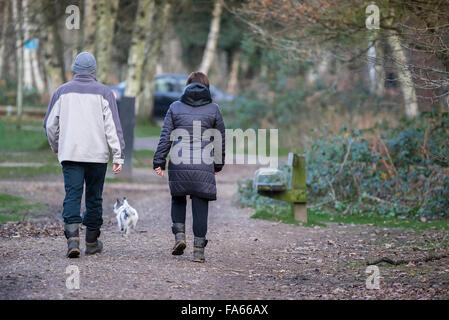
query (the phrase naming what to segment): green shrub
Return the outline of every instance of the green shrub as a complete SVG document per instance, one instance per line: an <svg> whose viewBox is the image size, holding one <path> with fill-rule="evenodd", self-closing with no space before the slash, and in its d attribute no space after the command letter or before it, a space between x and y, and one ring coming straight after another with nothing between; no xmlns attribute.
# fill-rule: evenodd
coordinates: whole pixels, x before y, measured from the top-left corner
<svg viewBox="0 0 449 320"><path fill-rule="evenodd" d="M329 132L326 127L319 131L314 131L318 136L306 153L307 163L307 183L308 201L314 203L317 209L328 210L344 215L364 215L369 216L407 218L425 217L429 219L449 218L449 114L428 113L415 120L402 120L397 127L391 127L386 124L365 131L351 130L344 127L336 134ZM243 205L253 207L257 210L284 210L285 205L281 202L257 195L252 186L252 181L244 181L239 184L239 202Z"/></svg>
<svg viewBox="0 0 449 320"><path fill-rule="evenodd" d="M430 219L445 218L449 217L449 172L447 168L449 161L448 137L449 119L447 114L432 113L415 120L403 120L396 128L390 128L386 125L362 132L344 128L335 137L324 129L307 154L307 175L308 194L311 199L331 205L338 211L347 212L357 212L370 215L393 216L424 216Z"/></svg>
<svg viewBox="0 0 449 320"><path fill-rule="evenodd" d="M16 105L17 91L17 82L8 80L0 80L0 97L1 105L9 105L14 106ZM29 89L25 88L23 96L23 103L24 107L36 107L45 106L42 102L42 98L40 94L34 87Z"/></svg>

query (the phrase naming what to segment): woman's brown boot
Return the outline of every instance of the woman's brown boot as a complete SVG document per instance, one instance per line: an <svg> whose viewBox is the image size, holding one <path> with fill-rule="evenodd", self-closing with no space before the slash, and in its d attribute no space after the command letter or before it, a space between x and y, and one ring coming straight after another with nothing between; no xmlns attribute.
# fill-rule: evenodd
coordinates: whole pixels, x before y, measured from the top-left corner
<svg viewBox="0 0 449 320"><path fill-rule="evenodd" d="M209 241L204 238L195 237L194 240L194 258L193 260L194 262L203 263L205 262L204 249L206 246L208 242Z"/></svg>
<svg viewBox="0 0 449 320"><path fill-rule="evenodd" d="M186 248L185 224L179 223L174 223L172 226L172 231L175 236L175 245L172 251L172 255L181 255L184 253L184 249Z"/></svg>
<svg viewBox="0 0 449 320"><path fill-rule="evenodd" d="M86 233L86 247L85 254L88 255L93 255L101 252L103 248L103 244L102 243L98 238L101 234L100 230L88 230L87 228Z"/></svg>

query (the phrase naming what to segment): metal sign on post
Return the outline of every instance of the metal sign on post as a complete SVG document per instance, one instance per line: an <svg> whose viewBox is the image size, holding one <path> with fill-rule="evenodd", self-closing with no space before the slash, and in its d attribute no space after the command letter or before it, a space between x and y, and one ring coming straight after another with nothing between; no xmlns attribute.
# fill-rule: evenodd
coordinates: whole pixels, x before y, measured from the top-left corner
<svg viewBox="0 0 449 320"><path fill-rule="evenodd" d="M119 116L123 132L125 143L125 162L122 171L117 177L124 178L132 178L132 164L134 141L135 113L135 97L127 97L123 96L118 102L118 108Z"/></svg>

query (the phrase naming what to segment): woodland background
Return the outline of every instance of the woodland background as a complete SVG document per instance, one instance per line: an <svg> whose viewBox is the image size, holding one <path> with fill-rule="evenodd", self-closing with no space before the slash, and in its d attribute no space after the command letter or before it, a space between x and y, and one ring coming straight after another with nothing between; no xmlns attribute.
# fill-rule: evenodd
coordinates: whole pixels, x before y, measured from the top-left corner
<svg viewBox="0 0 449 320"><path fill-rule="evenodd" d="M449 205L448 99L449 91L449 2L441 0L381 0L372 2L360 0L265 0L261 1L205 0L162 1L158 0L38 0L0 0L0 109L4 114L8 105L17 106L17 128L21 127L22 111L46 106L51 94L58 86L72 78L71 66L77 53L86 49L96 55L98 66L97 79L111 85L127 80L126 96L137 96L137 117L145 124L152 115L155 74L188 73L196 69L209 73L212 84L236 97L232 103L222 106L228 127L249 128L280 128L281 150L307 153L308 160L308 186L311 200L345 214L371 214L393 216L414 216L428 219L447 218ZM79 29L70 30L65 24L73 11L65 12L71 4L79 8ZM373 3L379 8L379 28L367 28L373 12L366 9ZM34 38L38 40L37 50L26 49Z"/></svg>

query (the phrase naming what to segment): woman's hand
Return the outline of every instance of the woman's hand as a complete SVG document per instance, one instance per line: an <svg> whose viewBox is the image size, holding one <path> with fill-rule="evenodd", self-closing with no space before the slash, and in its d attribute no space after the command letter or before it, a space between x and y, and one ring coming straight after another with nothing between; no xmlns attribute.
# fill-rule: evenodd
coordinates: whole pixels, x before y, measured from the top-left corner
<svg viewBox="0 0 449 320"><path fill-rule="evenodd" d="M116 174L120 173L122 170L123 165L121 164L115 164L114 162L113 167L113 173Z"/></svg>
<svg viewBox="0 0 449 320"><path fill-rule="evenodd" d="M164 171L160 168L162 167L159 167L155 169L155 171L158 175L162 177L164 176Z"/></svg>

